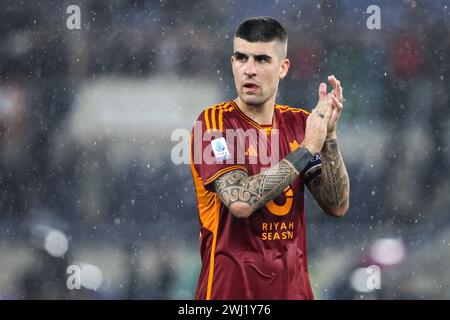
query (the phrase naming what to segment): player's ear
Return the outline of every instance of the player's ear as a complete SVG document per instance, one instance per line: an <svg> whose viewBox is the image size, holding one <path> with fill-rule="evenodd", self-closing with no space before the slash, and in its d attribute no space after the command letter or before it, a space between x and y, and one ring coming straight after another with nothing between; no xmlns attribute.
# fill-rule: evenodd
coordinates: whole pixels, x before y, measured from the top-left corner
<svg viewBox="0 0 450 320"><path fill-rule="evenodd" d="M290 60L288 59L284 59L281 63L279 73L279 78L282 79L287 75L290 65Z"/></svg>
<svg viewBox="0 0 450 320"><path fill-rule="evenodd" d="M234 68L233 67L235 59L234 55L233 54L230 58L230 60L232 72L234 75Z"/></svg>

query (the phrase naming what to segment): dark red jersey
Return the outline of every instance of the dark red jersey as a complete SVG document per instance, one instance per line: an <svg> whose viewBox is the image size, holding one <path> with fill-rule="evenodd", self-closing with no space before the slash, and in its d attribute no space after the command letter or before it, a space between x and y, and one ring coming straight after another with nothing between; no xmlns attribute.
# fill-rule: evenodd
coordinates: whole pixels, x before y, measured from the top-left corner
<svg viewBox="0 0 450 320"><path fill-rule="evenodd" d="M274 105L274 116L272 125L262 126L251 119L242 112L233 100L205 109L198 118L191 135L191 166L197 198L199 218L201 226L200 239L200 249L202 265L195 299L313 299L308 273L306 252L306 229L304 199L304 173L313 167L320 165L320 156L316 155L302 173L280 195L257 210L247 219L239 219L233 216L220 200L213 187L215 180L222 175L233 170L243 170L252 176L276 164L289 153L299 147L303 140L306 122L309 113L301 109L278 105Z"/></svg>

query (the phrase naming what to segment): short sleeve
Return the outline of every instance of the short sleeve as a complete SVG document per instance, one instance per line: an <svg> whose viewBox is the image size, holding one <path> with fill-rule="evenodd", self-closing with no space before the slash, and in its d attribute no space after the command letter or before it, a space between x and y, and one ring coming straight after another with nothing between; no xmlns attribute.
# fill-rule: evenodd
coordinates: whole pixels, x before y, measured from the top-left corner
<svg viewBox="0 0 450 320"><path fill-rule="evenodd" d="M237 160L234 141L227 140L226 129L230 129L224 121L220 127L215 127L212 123L218 123L219 119L212 118L218 113L213 111L213 107L204 110L197 119L191 133L191 161L194 166L197 173L200 176L204 186L210 189L211 183L224 174L234 170L239 170L248 171L243 164L239 164Z"/></svg>

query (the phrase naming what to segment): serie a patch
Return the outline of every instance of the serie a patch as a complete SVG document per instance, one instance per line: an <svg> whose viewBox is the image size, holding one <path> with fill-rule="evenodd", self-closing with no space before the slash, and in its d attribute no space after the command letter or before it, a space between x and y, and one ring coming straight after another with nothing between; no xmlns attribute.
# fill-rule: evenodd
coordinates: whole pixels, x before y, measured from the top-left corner
<svg viewBox="0 0 450 320"><path fill-rule="evenodd" d="M211 143L212 149L214 153L217 162L218 161L223 161L231 158L231 155L229 151L224 137L223 137L212 140Z"/></svg>

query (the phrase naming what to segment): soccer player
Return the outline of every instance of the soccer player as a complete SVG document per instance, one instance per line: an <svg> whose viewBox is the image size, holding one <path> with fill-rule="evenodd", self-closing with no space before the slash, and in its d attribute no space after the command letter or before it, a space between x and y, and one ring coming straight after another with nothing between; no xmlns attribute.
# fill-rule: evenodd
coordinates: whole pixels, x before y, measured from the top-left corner
<svg viewBox="0 0 450 320"><path fill-rule="evenodd" d="M319 84L319 102L312 112L275 103L279 80L286 76L291 62L286 58L287 50L287 33L280 23L269 17L257 17L242 22L236 31L234 39L234 51L231 62L238 98L205 109L198 118L191 135L191 166L197 197L199 218L201 226L200 245L202 265L195 299L313 299L307 268L306 231L304 197L304 185L308 187L320 207L327 213L340 218L347 212L349 205L349 179L337 143L336 125L343 109L343 90L339 81L333 76L327 77L333 89L328 93L326 83Z"/></svg>

